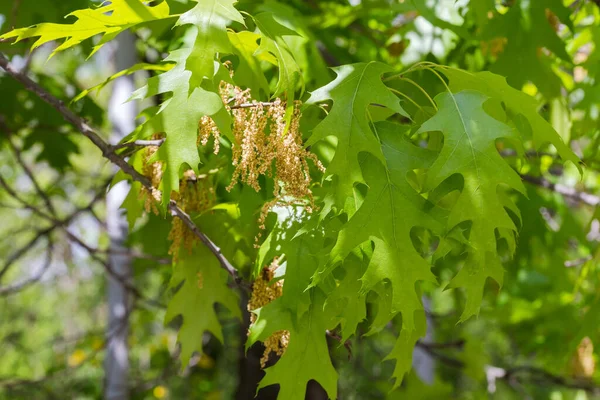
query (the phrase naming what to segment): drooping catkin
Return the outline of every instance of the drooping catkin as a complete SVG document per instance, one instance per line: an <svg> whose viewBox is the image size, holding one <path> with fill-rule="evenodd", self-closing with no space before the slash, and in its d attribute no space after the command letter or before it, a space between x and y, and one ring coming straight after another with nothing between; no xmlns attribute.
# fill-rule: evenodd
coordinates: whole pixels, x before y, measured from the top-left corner
<svg viewBox="0 0 600 400"><path fill-rule="evenodd" d="M152 189L150 190L145 187L140 188L139 198L144 200L144 208L147 213L153 212L154 214L158 215L158 209L156 204L161 202L161 192L157 189L162 178L163 170L163 165L161 161L156 161L150 162L150 158L158 151L158 146L148 146L144 149L142 173L151 180ZM152 140L158 140L164 136L159 133L152 134Z"/></svg>
<svg viewBox="0 0 600 400"><path fill-rule="evenodd" d="M584 379L590 379L595 373L596 362L594 358L594 349L592 341L589 337L584 337L580 342L570 361L570 375L575 378Z"/></svg>
<svg viewBox="0 0 600 400"><path fill-rule="evenodd" d="M233 109L234 123L233 133L236 141L233 145L233 163L235 170L228 191L239 181L259 191L260 185L258 180L261 175L273 176L276 184L274 193L275 199L282 200L285 195L297 200L308 199L312 204L311 178L309 172L307 160L312 160L320 171L325 171L317 157L303 147L299 124L301 116L300 108L301 102L295 101L293 112L288 127L286 123L286 105L281 99L277 99L267 106L255 101L248 103L249 91L243 91L235 100L237 106L243 103L253 105L247 107Z"/></svg>
<svg viewBox="0 0 600 400"><path fill-rule="evenodd" d="M220 138L221 134L213 119L209 116L203 116L200 120L198 126L198 132L197 145L205 146L212 135L213 138L213 151L215 155L219 153L220 149Z"/></svg>
<svg viewBox="0 0 600 400"><path fill-rule="evenodd" d="M216 196L213 183L209 174L196 176L193 170L187 170L180 182L180 191L171 193L171 198L177 202L181 209L187 213L201 213L211 208L216 202ZM173 218L172 226L168 238L172 242L168 252L173 258L174 264L179 260L180 250L183 246L190 254L198 238L195 235L183 222L180 218Z"/></svg>
<svg viewBox="0 0 600 400"><path fill-rule="evenodd" d="M252 292L250 300L248 302L248 310L251 311L263 307L279 297L283 294L283 280L279 280L271 284L275 271L279 266L277 257L269 266L264 268L261 274L254 282L252 286ZM273 352L280 356L284 353L289 343L290 336L290 332L285 330L275 332L263 342L265 350L261 359L261 367L265 367L271 353ZM253 325L256 321L256 315L251 313L251 322Z"/></svg>
<svg viewBox="0 0 600 400"><path fill-rule="evenodd" d="M225 188L229 191L239 182L247 185L259 192L261 188L259 181L260 176L274 177L273 199L263 205L258 221L259 228L265 229L265 221L271 209L278 205L303 205L310 214L315 208L311 186L312 182L308 163L310 159L322 173L326 170L314 154L304 148L300 131L301 101L295 101L291 118L286 122L286 103L279 98L268 104L262 103L252 99L250 89L243 89L221 81L220 94L226 108L233 116L233 135L236 140L232 144L232 162L234 169L230 184ZM208 116L200 120L199 143L206 146L211 135L215 138L215 154L218 150L217 140L220 136L213 121ZM255 246L258 246L259 233L255 239Z"/></svg>

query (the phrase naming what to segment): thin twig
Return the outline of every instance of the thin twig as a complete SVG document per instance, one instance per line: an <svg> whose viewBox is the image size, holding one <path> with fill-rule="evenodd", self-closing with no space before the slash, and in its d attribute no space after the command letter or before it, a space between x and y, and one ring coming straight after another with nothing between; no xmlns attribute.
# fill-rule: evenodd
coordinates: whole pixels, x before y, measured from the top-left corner
<svg viewBox="0 0 600 400"><path fill-rule="evenodd" d="M111 264L97 255L97 249L87 244L82 240L72 233L67 229L64 229L65 232L69 240L70 240L86 250L90 257L102 265L110 276L116 280L129 292L135 297L142 300L146 301L145 296L134 286L128 281L128 277L119 274L112 269Z"/></svg>
<svg viewBox="0 0 600 400"><path fill-rule="evenodd" d="M595 207L600 204L600 197L586 192L579 191L571 187L561 184L555 184L542 177L536 177L528 175L521 175L522 179L527 182L538 186L546 188L576 201Z"/></svg>
<svg viewBox="0 0 600 400"><path fill-rule="evenodd" d="M27 209L31 210L35 213L43 218L52 222L52 225L39 231L29 242L19 249L14 252L5 262L0 270L0 280L9 269L11 265L23 256L43 237L48 235L57 228L68 224L81 213L92 208L94 204L100 200L105 192L104 190L98 190L92 200L84 207L77 209L65 218L59 219L49 216L20 197L8 184L0 174L0 185L5 189L8 194L23 205Z"/></svg>
<svg viewBox="0 0 600 400"><path fill-rule="evenodd" d="M544 381L549 382L555 385L573 389L579 389L595 395L600 394L600 387L594 384L594 382L590 380L570 379L561 376L555 375L543 369L531 366L518 366L506 369L506 380L518 374L528 374L533 378L540 378Z"/></svg>
<svg viewBox="0 0 600 400"><path fill-rule="evenodd" d="M524 153L525 157L534 158L536 158L544 156L555 158L558 156L555 154L550 153L546 152L542 152L535 150L526 150ZM499 152L502 157L515 157L519 155L519 154L516 150L512 149L504 149Z"/></svg>
<svg viewBox="0 0 600 400"><path fill-rule="evenodd" d="M422 349L430 355L435 358L447 365L457 368L464 368L465 364L463 361L453 357L447 355L430 346L431 344L420 342L422 341L417 341L416 346Z"/></svg>
<svg viewBox="0 0 600 400"><path fill-rule="evenodd" d="M0 53L0 67L5 70L7 74L24 85L26 89L35 94L55 109L70 123L80 132L85 136L97 147L101 150L103 156L123 170L127 174L131 176L133 180L137 181L150 188L151 186L149 179L137 171L123 159L114 152L114 148L101 137L99 133L87 123L85 119L77 115L68 108L65 104L27 76L13 67L3 53Z"/></svg>
<svg viewBox="0 0 600 400"><path fill-rule="evenodd" d="M36 214L42 217L44 217L47 215L32 204L26 201L20 196L16 192L13 188L10 187L4 178L0 174L0 186L2 186L10 196L21 203L25 209L29 209Z"/></svg>
<svg viewBox="0 0 600 400"><path fill-rule="evenodd" d="M17 160L26 174L29 178L33 185L35 190L42 199L46 205L49 211L54 215L56 215L56 211L49 197L46 192L42 190L39 184L35 178L33 173L23 159L21 155L22 150L17 147L13 140L13 132L9 128L5 121L3 116L0 116L0 126L6 133L8 137L7 141Z"/></svg>
<svg viewBox="0 0 600 400"><path fill-rule="evenodd" d="M53 215L49 215L22 199L10 185L0 176L0 183L13 198L23 204L25 208L30 209L43 218L52 223L52 226L41 232L27 245L21 249L10 258L7 263L0 272L0 277L7 271L9 266L28 251L34 243L43 236L48 234L53 230L58 227L62 228L69 239L74 242L87 251L91 258L103 265L109 275L120 282L129 292L133 294L136 298L152 304L152 301L146 299L137 288L128 282L126 277L121 276L116 273L108 262L97 255L99 250L88 245L68 230L67 225L75 216L78 212L72 214L69 218L62 220L58 219ZM93 202L85 208L92 208ZM93 200L97 201L98 195Z"/></svg>
<svg viewBox="0 0 600 400"><path fill-rule="evenodd" d="M485 369L494 371L493 377L496 379L502 379L508 382L518 375L528 374L531 379L546 384L550 383L555 385L573 389L579 389L595 395L600 394L600 387L592 381L584 380L571 379L556 375L537 367L523 365L506 368L488 365ZM437 350L441 348L447 348L456 347L457 342L452 342L449 344L439 343L435 344L431 343L425 343L418 341L417 345L439 361L451 367L458 368L462 368L466 367L465 361L449 356Z"/></svg>
<svg viewBox="0 0 600 400"><path fill-rule="evenodd" d="M217 246L202 232L198 228L188 215L180 208L179 208L174 200L170 200L169 204L169 208L172 213L181 219L184 224L204 243L219 261L221 265L232 277L237 285L249 291L250 287L239 275L236 270L224 256L218 246Z"/></svg>
<svg viewBox="0 0 600 400"><path fill-rule="evenodd" d="M53 244L50 236L47 236L48 244L46 250L46 255L44 263L40 271L33 276L22 281L2 287L0 287L0 296L5 296L14 294L19 292L31 285L38 282L48 270L52 262Z"/></svg>
<svg viewBox="0 0 600 400"><path fill-rule="evenodd" d="M53 225L45 229L38 231L36 235L23 246L11 254L6 260L0 270L0 279L6 274L11 266L18 260L22 257L29 252L38 241L49 234L55 229L57 228L57 225Z"/></svg>
<svg viewBox="0 0 600 400"><path fill-rule="evenodd" d="M145 187L150 190L157 190L152 185L149 179L137 171L121 157L115 153L115 147L106 142L97 131L88 124L86 120L72 112L63 102L52 95L46 90L23 73L15 69L4 55L0 52L0 66L12 77L24 85L26 89L35 94L59 112L70 123L80 132L85 136L97 147L101 150L103 157L107 159L117 166L135 181L139 182ZM181 219L194 233L213 253L219 261L221 266L229 273L237 284L242 287L249 287L246 285L242 284L243 280L236 270L222 254L219 248L204 234L200 231L188 215L171 199L168 206L172 213Z"/></svg>
<svg viewBox="0 0 600 400"><path fill-rule="evenodd" d="M275 103L271 102L254 102L252 103L245 103L237 105L230 106L230 109L236 109L251 108L260 106L264 107L268 107L273 105Z"/></svg>
<svg viewBox="0 0 600 400"><path fill-rule="evenodd" d="M465 340L463 339L453 341L440 343L430 343L419 341L418 343L423 346L430 349L452 349L461 348L465 345Z"/></svg>
<svg viewBox="0 0 600 400"><path fill-rule="evenodd" d="M567 260L564 262L564 266L568 268L577 266L582 265L594 258L591 255L583 257L572 260Z"/></svg>
<svg viewBox="0 0 600 400"><path fill-rule="evenodd" d="M124 148L129 148L138 146L141 147L155 146L158 147L162 145L165 142L166 138L162 138L164 139L152 140L136 140L132 142L122 143L118 144L114 146L114 149L117 150Z"/></svg>

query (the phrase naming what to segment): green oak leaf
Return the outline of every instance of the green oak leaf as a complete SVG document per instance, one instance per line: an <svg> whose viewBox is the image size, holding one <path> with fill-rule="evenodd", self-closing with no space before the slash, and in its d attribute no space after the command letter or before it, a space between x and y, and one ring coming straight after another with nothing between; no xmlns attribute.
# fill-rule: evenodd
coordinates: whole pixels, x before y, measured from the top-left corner
<svg viewBox="0 0 600 400"><path fill-rule="evenodd" d="M283 286L283 293L281 297L282 307L286 308L299 318L307 311L311 303L309 293L306 289L310 286L312 277L318 267L324 263L327 255L324 248L324 239L322 230L312 229L304 229L314 221L305 219L291 224L288 215L282 215L278 213L279 221L261 247L255 268L254 275L258 274L275 256L283 256L285 261L285 270Z"/></svg>
<svg viewBox="0 0 600 400"><path fill-rule="evenodd" d="M166 63L164 64L160 64L138 63L129 68L120 71L114 74L107 78L102 82L89 88L84 90L79 94L71 100L71 103L77 102L88 95L94 91L99 92L107 85L111 82L122 76L130 75L138 71L152 71L165 72L169 70L173 67L173 64Z"/></svg>
<svg viewBox="0 0 600 400"><path fill-rule="evenodd" d="M482 72L474 73L452 68L436 68L450 79L450 89L455 92L467 89L478 91L489 97L499 100L509 109L509 116L523 116L527 121L532 132L534 145L538 148L547 143L553 144L559 155L566 161L572 161L579 169L579 159L574 153L562 140L551 124L538 113L538 104L534 98L508 85L504 77L488 72Z"/></svg>
<svg viewBox="0 0 600 400"><path fill-rule="evenodd" d="M320 233L312 231L307 233L296 236L292 240L288 239L282 242L281 251L285 254L286 264L285 278L283 288L283 293L281 299L282 305L293 311L299 318L307 311L310 304L309 292L305 290L310 286L311 278L325 257L323 253L324 239Z"/></svg>
<svg viewBox="0 0 600 400"><path fill-rule="evenodd" d="M132 99L142 99L155 95L165 93L172 93L172 97L163 102L157 113L147 121L139 132L139 137L147 137L156 132L165 132L166 140L155 155L154 160L166 161L166 169L163 176L162 189L164 193L162 204L165 209L172 191L178 192L180 168L185 165L197 173L200 162L197 145L197 136L198 122L202 116L208 115L213 116L216 123L223 134L231 138L231 133L228 114L219 95L196 87L188 97L188 91L191 72L185 69L185 61L191 52L191 48L184 48L173 51L164 61L177 63L172 69L148 80L148 84L134 93Z"/></svg>
<svg viewBox="0 0 600 400"><path fill-rule="evenodd" d="M14 38L18 41L39 36L37 41L32 45L33 49L51 41L65 39L63 43L54 49L50 57L61 51L77 45L83 41L101 33L102 38L94 47L90 56L100 49L103 45L113 39L122 32L136 25L143 23L171 17L169 13L169 4L164 1L152 7L147 6L145 1L139 0L115 0L101 7L76 10L66 17L73 16L78 19L71 24L42 23L26 28L19 28L0 36L0 40Z"/></svg>
<svg viewBox="0 0 600 400"><path fill-rule="evenodd" d="M10 21L4 20L2 24L3 30L7 31L12 28L8 26L11 22L15 27L19 27L33 25L42 22L53 22L58 21L63 18L67 14L73 10L83 8L89 5L89 0L66 0L58 3L51 0L22 0L17 4L19 12L14 15L14 2L4 2L0 3L0 14L6 17L10 17Z"/></svg>
<svg viewBox="0 0 600 400"><path fill-rule="evenodd" d="M293 31L296 35L286 35L282 37L291 51L303 75L305 83L312 83L318 86L326 84L330 78L330 74L323 58L317 47L315 34L309 25L305 15L299 10L294 8L292 4L274 0L266 0L258 7L258 11L272 13L273 17L279 24L283 25Z"/></svg>
<svg viewBox="0 0 600 400"><path fill-rule="evenodd" d="M374 317L372 317L370 321L371 323L369 329L365 334L365 336L371 336L380 332L385 329L388 324L397 314L397 312L392 311L392 296L393 298L392 287L388 281L381 281L373 288L369 295L374 297L367 298L373 308Z"/></svg>
<svg viewBox="0 0 600 400"><path fill-rule="evenodd" d="M484 286L489 276L502 285L503 271L500 259L497 253L495 230L503 228L516 231L514 223L505 209L506 196L498 196L499 185L505 185L524 194L525 189L519 176L500 155L496 148L496 140L502 138L517 138L516 132L507 125L493 118L484 111L483 106L488 97L480 92L466 90L458 93L444 92L436 96L435 100L439 107L438 112L421 126L419 132L441 131L444 136L444 143L440 154L428 172L426 187L434 188L452 175L457 173L463 176L464 185L461 193L449 216L448 223L450 229L466 220L472 223L469 239L468 255L464 265L450 283L450 287L462 287L466 289L467 299L461 322L477 314L482 300Z"/></svg>
<svg viewBox="0 0 600 400"><path fill-rule="evenodd" d="M198 0L193 8L181 15L176 25L194 25L197 29L197 34L191 51L185 63L185 69L191 72L190 83L190 88L199 87L204 78L212 78L214 74L214 63L216 54L231 54L233 50L227 31L227 26L232 20L244 25L244 17L233 7L237 0Z"/></svg>
<svg viewBox="0 0 600 400"><path fill-rule="evenodd" d="M404 329L401 330L392 350L386 357L384 360L396 360L395 367L391 377L394 378L394 385L392 390L397 389L401 384L405 376L412 369L412 360L413 350L417 341L426 334L427 323L425 313L419 313L415 315L415 329L411 331Z"/></svg>
<svg viewBox="0 0 600 400"><path fill-rule="evenodd" d="M326 176L335 175L337 180L333 188L335 199L335 204L342 208L347 198L352 197L354 184L364 182L358 158L359 153L368 152L383 162L383 155L379 141L371 128L366 109L372 104L377 104L401 114L406 115L400 104L399 100L382 82L381 75L392 70L389 66L376 62L369 62L340 66L333 69L337 75L335 80L313 92L309 100L311 104L332 100L333 104L329 114L314 128L312 136L308 139L307 146L331 136L337 137L337 149L327 169Z"/></svg>
<svg viewBox="0 0 600 400"><path fill-rule="evenodd" d="M367 270L362 278L362 292L366 293L387 278L391 283L393 292L392 307L393 312L401 311L403 319L403 328L411 332L415 330L414 314L423 310L415 285L420 281L436 282L435 277L430 270L430 266L415 249L410 236L411 230L418 226L427 228L437 233L441 233L443 226L443 213L416 192L406 178L407 172L428 167L435 161L436 153L430 150L418 147L409 142L404 135L408 127L388 122L381 122L374 125L374 130L382 141L382 151L385 157L385 166L378 160L370 156L363 161L362 170L369 189L362 205L341 230L337 243L331 252L332 264L343 259L358 245L369 240L373 241L375 248Z"/></svg>
<svg viewBox="0 0 600 400"><path fill-rule="evenodd" d="M223 343L223 337L222 330L215 311L214 306L217 302L223 305L236 317L241 318L238 295L227 286L228 276L226 271L221 268L218 261L210 251L203 245L198 245L192 254L173 266L174 269L170 284L171 289L181 286L169 302L164 322L169 322L179 315L184 318L179 332L178 339L181 345L181 354L182 368L186 367L193 352L202 350L203 332L209 332Z"/></svg>
<svg viewBox="0 0 600 400"><path fill-rule="evenodd" d="M266 61L277 66L277 59L269 53L256 54L259 47L258 42L260 35L256 33L247 31L241 32L228 32L229 38L233 46L233 52L239 57L239 64L235 72L234 79L238 86L245 87L249 87L256 98L260 98L261 94L268 97L270 91L269 84L263 72L260 60Z"/></svg>
<svg viewBox="0 0 600 400"><path fill-rule="evenodd" d="M573 30L569 17L570 11L561 0L532 1L522 0L517 0L508 10L505 14L495 14L483 27L480 37L484 40L488 40L496 38L507 38L506 47L498 56L497 60L491 67L491 71L508 77L508 82L519 90L528 81L533 82L546 96L561 96L560 89L561 83L559 77L552 70L550 63L551 59L539 49L547 49L565 62L572 63L565 48L565 44L548 21L547 12L551 11Z"/></svg>
<svg viewBox="0 0 600 400"><path fill-rule="evenodd" d="M296 89L300 84L302 92L304 89L302 79L302 73L287 44L284 40L282 36L297 36L298 34L277 22L273 17L273 14L269 12L262 12L253 17L261 34L260 46L257 50L256 54L267 52L272 54L276 57L279 69L279 75L277 84L273 96L287 95L288 104L293 101Z"/></svg>
<svg viewBox="0 0 600 400"><path fill-rule="evenodd" d="M342 338L340 343L345 343L351 336L355 334L358 326L367 317L366 294L361 291L362 284L360 280L364 273L368 262L367 258L360 257L362 254L351 254L339 268L344 271L345 275L338 283L334 290L329 294L325 304L326 309L331 309L339 319L341 324L341 334Z"/></svg>
<svg viewBox="0 0 600 400"><path fill-rule="evenodd" d="M332 328L336 325L323 310L325 296L317 289L311 289L313 300L309 310L294 324L292 312L283 303L282 298L277 299L256 311L257 320L250 328L247 347L258 341L264 341L275 332L287 329L290 333L289 345L284 353L274 366L265 369L266 374L260 383L259 388L279 383L280 388L278 398L288 400L304 400L305 396L307 383L313 379L320 383L331 399L337 398L337 373L331 362L326 337L326 330Z"/></svg>

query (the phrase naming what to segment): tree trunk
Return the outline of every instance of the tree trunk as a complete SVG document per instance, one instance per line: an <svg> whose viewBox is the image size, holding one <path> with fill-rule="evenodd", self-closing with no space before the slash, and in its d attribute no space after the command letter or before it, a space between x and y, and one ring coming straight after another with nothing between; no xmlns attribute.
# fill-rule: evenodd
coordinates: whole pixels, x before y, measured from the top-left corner
<svg viewBox="0 0 600 400"><path fill-rule="evenodd" d="M238 384L235 396L235 400L276 400L278 391L277 386L271 386L261 389L257 394L257 388L260 381L264 375L264 371L261 369L260 362L264 349L261 343L255 343L246 353L245 347L248 329L250 325L250 314L247 310L248 297L246 293L242 293L240 302L243 315L243 321L240 327L240 339L241 345L239 349L238 366ZM272 359L269 364L274 363Z"/></svg>
<svg viewBox="0 0 600 400"><path fill-rule="evenodd" d="M123 284L132 280L131 261L129 256L123 254L124 244L127 237L128 225L120 207L129 189L125 182L121 182L110 190L106 198L107 229L110 240L110 248L109 263L112 273L107 275L107 299L109 312L108 319L106 354L104 367L105 371L105 400L125 400L129 398L129 354L127 341L129 330L129 314L131 310L132 302L131 295ZM133 76L123 76L115 80L109 106L109 117L113 127L111 142L115 143L135 128L136 106L134 102L124 103L134 90ZM129 32L124 32L118 36L114 53L115 66L117 71L128 68L134 64L136 56L135 37Z"/></svg>

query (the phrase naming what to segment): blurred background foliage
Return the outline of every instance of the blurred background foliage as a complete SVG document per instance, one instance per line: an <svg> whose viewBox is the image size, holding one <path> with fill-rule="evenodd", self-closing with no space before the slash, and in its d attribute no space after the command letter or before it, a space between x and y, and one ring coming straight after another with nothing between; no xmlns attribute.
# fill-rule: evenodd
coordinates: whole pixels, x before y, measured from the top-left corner
<svg viewBox="0 0 600 400"><path fill-rule="evenodd" d="M589 0L444 0L239 1L239 10L272 12L280 22L300 35L285 37L302 70L308 92L328 82L334 76L327 67L370 60L384 61L399 71L423 59L473 71L489 70L507 77L510 84L536 98L542 114L584 162L583 180L573 165L562 167L552 150L525 153L540 162L524 163L509 149L499 149L519 173L529 176L528 198L520 201L522 220L516 256L505 259L505 286L489 285L479 317L457 325L463 299L458 291L423 288L429 304L430 335L414 350L434 364L435 379L412 372L400 390L389 393L392 362L380 362L397 340L393 325L377 336L352 338L351 353L333 339L329 345L340 376L339 399L524 399L579 400L600 398L594 345L600 343L600 217L599 213L600 74L600 3ZM103 350L111 332L106 332L107 309L105 298L106 272L102 261L108 241L105 220L104 188L114 172L88 142L48 106L6 75L0 75L0 177L27 202L38 206L44 202L28 172L32 172L60 215L68 217L61 225L51 224L17 202L6 190L0 190L0 287L45 273L17 291L0 291L0 399L95 399L103 396ZM208 335L204 338L206 353L197 355L182 370L177 357L176 322L163 325L171 269L167 255L170 222L150 214L136 224L128 239L135 272L134 285L141 294L130 316L131 399L234 399L254 390L251 376L262 373L244 358L245 325L226 317L224 325L225 346ZM14 45L0 42L0 51L65 102L116 73L110 44L89 59L90 41L45 61L55 43L28 52L30 42ZM85 0L0 0L0 32L42 22L60 22L70 11L95 5ZM180 45L187 28L169 29L164 20L136 27L138 60L154 64ZM110 132L106 112L111 85L71 105L76 112ZM449 282L463 254L452 254L436 263L442 282ZM254 229L250 210L236 222L221 221L232 229ZM260 64L273 86L277 76L274 67L267 62ZM228 243L223 250L245 264L235 247L250 244ZM169 0L173 12L191 7L187 0ZM434 76L422 76L423 87L440 85ZM302 122L308 130L316 121L309 111ZM140 71L135 75L140 84L154 72ZM241 194L257 205L262 201L249 191ZM250 350L248 358L260 358L260 350ZM272 398L266 389L258 398ZM423 94L412 88L415 100ZM72 239L75 234L88 248ZM314 150L326 154L325 145Z"/></svg>

